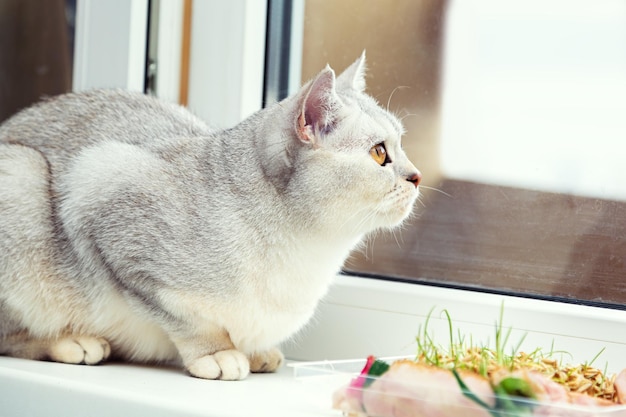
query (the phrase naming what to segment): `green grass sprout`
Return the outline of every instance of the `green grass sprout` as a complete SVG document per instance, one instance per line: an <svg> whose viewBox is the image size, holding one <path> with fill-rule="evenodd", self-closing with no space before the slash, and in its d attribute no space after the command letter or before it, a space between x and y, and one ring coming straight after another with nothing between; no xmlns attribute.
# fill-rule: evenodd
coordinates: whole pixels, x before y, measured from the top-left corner
<svg viewBox="0 0 626 417"><path fill-rule="evenodd" d="M563 384L570 390L576 390L571 386L572 380L585 381L581 378L588 378L587 374L592 375L587 381L592 381L593 387L586 390L589 395L602 397L609 400L615 399L610 388L614 380L606 376L606 366L604 373L591 367L604 352L604 348L589 361L576 367L563 365L564 356L573 356L569 353L555 349L553 340L548 350L537 348L526 354L522 349L527 337L525 332L514 344L513 337L513 328L504 326L504 303L502 303L494 326L495 346L476 343L471 334L467 337L459 329L455 329L450 312L447 308L441 311L440 317L446 321L447 344L438 344L431 328L433 315L435 311L434 306L428 313L422 325L420 325L416 339L417 347L416 362L422 363L453 371L462 370L472 371L489 379L494 372L503 369L510 371L521 369L528 369L542 373L556 382Z"/></svg>

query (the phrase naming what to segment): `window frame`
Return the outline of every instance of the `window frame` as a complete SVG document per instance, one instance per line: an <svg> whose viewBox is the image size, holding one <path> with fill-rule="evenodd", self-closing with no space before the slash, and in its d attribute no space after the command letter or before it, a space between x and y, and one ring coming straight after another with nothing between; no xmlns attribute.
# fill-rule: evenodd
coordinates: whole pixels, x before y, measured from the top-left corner
<svg viewBox="0 0 626 417"><path fill-rule="evenodd" d="M104 2L96 0L77 0L76 12L75 43L72 86L73 91L81 91L96 88L121 88L133 91L144 91L149 0L113 0ZM110 27L115 27L116 31L111 31Z"/></svg>
<svg viewBox="0 0 626 417"><path fill-rule="evenodd" d="M513 343L527 333L525 343L547 349L551 346L572 353L572 361L587 361L602 349L606 348L599 360L617 366L626 355L626 312L601 308L487 293L338 275L311 323L291 341L283 346L288 357L303 360L355 358L369 354L386 355L410 354L415 351L414 338L429 314L435 339L445 345L448 335L442 309L447 309L460 332L471 332L475 340L492 335L502 305L505 313L503 325L514 327ZM192 40L191 78L190 106L202 117L217 109L208 120L224 127L235 123L261 107L265 53L265 19L266 3L252 0L237 0L232 2L207 2L194 18L194 23L205 13L220 16L228 6L232 19L215 19L222 39L230 36L238 42L206 48ZM137 89L145 71L145 56L142 67L136 55L142 41L136 30L147 25L147 0L121 1L122 6L116 2L100 2L93 0L79 0L77 18L77 61L75 65L74 88L78 90L98 85ZM116 44L102 24L94 24L95 13L94 4L113 9L127 17L116 22L119 33L126 37L127 46L119 57L126 69L124 77L96 69L92 63L104 56ZM236 85L232 95L236 98L226 105L219 94L209 93L222 80L229 80L228 86ZM193 24L193 38L205 37L209 24ZM198 78L210 66L219 70L209 77L211 82L198 85ZM98 41L104 43L95 50ZM99 19L107 14L98 13Z"/></svg>
<svg viewBox="0 0 626 417"><path fill-rule="evenodd" d="M197 115L215 127L224 128L232 126L261 108L263 95L267 3L263 1L249 0L235 0L226 2L193 1L191 37L188 107ZM199 39L217 39L217 42L210 42L206 45L196 41Z"/></svg>

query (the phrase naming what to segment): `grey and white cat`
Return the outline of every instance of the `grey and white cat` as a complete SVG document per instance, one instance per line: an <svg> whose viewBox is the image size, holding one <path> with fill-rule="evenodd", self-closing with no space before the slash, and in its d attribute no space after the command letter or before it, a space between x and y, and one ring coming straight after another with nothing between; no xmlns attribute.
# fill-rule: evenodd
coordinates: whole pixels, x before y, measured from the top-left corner
<svg viewBox="0 0 626 417"><path fill-rule="evenodd" d="M128 361L178 362L193 376L211 379L238 380L253 372L273 372L284 359L277 346L305 325L347 256L369 231L397 226L409 215L416 199L421 176L401 149L402 124L364 92L364 55L338 77L328 66L290 98L260 111L229 130L212 130L183 108L139 94L105 90L59 96L18 113L0 127L0 354L70 363L96 364L111 356Z"/></svg>

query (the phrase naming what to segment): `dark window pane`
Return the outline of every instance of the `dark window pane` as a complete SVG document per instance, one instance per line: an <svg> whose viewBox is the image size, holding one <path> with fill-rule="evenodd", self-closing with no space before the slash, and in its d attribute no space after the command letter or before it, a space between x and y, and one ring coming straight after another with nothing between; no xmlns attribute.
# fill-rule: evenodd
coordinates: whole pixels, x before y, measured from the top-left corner
<svg viewBox="0 0 626 417"><path fill-rule="evenodd" d="M75 1L57 0L0 0L0 121L4 120L19 110L37 101L43 96L57 95L71 90L72 70L73 29Z"/></svg>
<svg viewBox="0 0 626 417"><path fill-rule="evenodd" d="M626 203L599 199L450 180L439 185L448 195L428 191L418 215L406 228L373 240L364 251L356 254L346 263L348 271L464 287L501 292L560 298L566 300L582 300L602 304L626 304Z"/></svg>

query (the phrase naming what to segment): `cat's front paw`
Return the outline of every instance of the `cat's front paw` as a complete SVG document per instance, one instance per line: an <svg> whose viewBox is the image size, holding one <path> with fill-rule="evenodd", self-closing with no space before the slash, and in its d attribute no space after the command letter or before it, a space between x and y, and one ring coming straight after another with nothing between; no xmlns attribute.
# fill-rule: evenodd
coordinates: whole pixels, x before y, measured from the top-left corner
<svg viewBox="0 0 626 417"><path fill-rule="evenodd" d="M193 361L187 366L187 370L192 376L206 379L239 380L245 379L250 374L250 364L247 357L242 353L236 350L232 349L217 352L213 354L202 357Z"/></svg>
<svg viewBox="0 0 626 417"><path fill-rule="evenodd" d="M54 361L72 364L83 364L92 365L97 364L105 360L110 356L111 350L108 341L101 337L85 336L68 336L56 340L50 347L48 353L49 358Z"/></svg>
<svg viewBox="0 0 626 417"><path fill-rule="evenodd" d="M284 361L284 357L281 351L275 347L270 350L254 354L250 356L250 368L251 372L257 373L261 373L274 372L281 366Z"/></svg>

